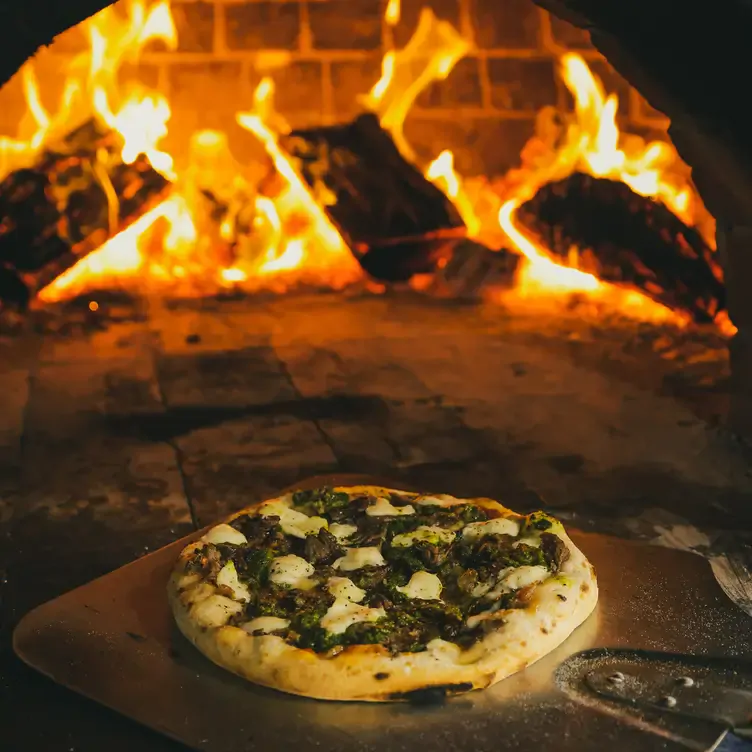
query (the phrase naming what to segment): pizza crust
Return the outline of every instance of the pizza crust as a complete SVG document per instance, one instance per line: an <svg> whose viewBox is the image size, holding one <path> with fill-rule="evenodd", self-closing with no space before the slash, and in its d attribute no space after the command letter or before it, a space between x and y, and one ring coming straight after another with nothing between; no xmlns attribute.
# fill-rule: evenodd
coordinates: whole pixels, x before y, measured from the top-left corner
<svg viewBox="0 0 752 752"><path fill-rule="evenodd" d="M538 585L527 607L504 612L504 624L464 651L452 643L434 639L425 652L393 655L379 645L351 645L333 657L294 647L275 635L251 635L236 626L205 627L196 621L196 588L206 588L206 583L187 580L184 568L187 557L200 543L189 545L181 555L168 583L168 599L179 629L200 651L215 663L256 684L315 699L368 701L379 702L409 699L411 694L433 688L441 688L450 694L488 687L527 667L559 646L594 610L599 595L594 568L566 534L558 532L570 554L558 574ZM463 503L472 503L522 519L491 499L462 499ZM390 489L362 486L334 489L373 494L394 492ZM230 518L240 516L259 505L253 505Z"/></svg>

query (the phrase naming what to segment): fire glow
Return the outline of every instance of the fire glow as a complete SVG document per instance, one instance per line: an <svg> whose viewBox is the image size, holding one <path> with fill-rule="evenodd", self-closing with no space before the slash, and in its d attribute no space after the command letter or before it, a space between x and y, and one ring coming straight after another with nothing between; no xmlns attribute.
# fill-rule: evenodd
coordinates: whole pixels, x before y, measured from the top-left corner
<svg viewBox="0 0 752 752"><path fill-rule="evenodd" d="M122 160L129 164L141 154L172 184L169 196L65 272L38 294L43 303L58 301L98 288L122 285L200 295L226 287L286 289L302 280L336 290L365 277L344 241L277 141L289 128L274 107L274 80L263 78L247 108L237 114L237 122L261 143L278 179L274 195L262 195L233 159L225 134L208 130L193 134L187 167L178 169L172 156L163 146L172 114L167 97L132 83L120 82L121 67L136 62L147 43L157 39L170 50L177 46L177 36L167 0L147 6L142 0L133 0L123 12L110 6L85 23L90 49L70 63L54 113L44 109L32 61L20 71L28 108L17 137L0 137L0 177L31 162L49 141L77 124L83 113L104 123L122 137ZM424 175L453 200L471 235L496 248L501 243L523 256L513 290L491 295L493 299L551 305L573 292L640 319L685 323L681 316L640 293L611 285L578 268L576 248L564 267L538 240L527 235L516 220L516 210L544 185L578 172L625 182L635 193L662 202L687 225L698 229L710 246L713 242L713 225L672 145L622 134L616 123L617 97L606 93L581 56L566 53L560 60L560 75L574 98L575 110L555 138L548 137L542 112L537 134L522 154L522 166L506 175L501 193L487 184L481 188L497 208L492 214L479 212L477 196L455 170L453 153L446 149L424 168ZM403 49L386 52L381 77L360 100L363 107L375 112L405 158L418 161L402 129L415 98L432 82L444 79L472 46L448 23L423 10L414 36ZM216 232L202 224L199 193L204 185L228 187L253 207L250 220L228 195L228 210ZM400 19L400 0L389 0L384 21L394 26ZM250 222L252 242L238 245L236 227ZM719 317L719 322L730 334L734 327ZM107 198L116 207L117 195Z"/></svg>

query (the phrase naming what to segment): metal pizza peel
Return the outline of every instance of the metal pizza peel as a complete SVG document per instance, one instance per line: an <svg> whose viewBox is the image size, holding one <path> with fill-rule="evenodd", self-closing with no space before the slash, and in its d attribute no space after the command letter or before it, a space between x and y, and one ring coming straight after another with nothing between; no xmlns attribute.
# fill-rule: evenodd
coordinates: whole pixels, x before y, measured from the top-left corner
<svg viewBox="0 0 752 752"><path fill-rule="evenodd" d="M441 691L426 692L415 705L326 702L296 697L253 685L212 664L181 636L174 625L165 596L166 581L180 550L202 530L32 610L14 632L14 648L21 659L50 679L200 752L294 751L375 752L425 749L483 752L544 748L567 752L651 750L714 750L730 731L749 736L752 713L752 619L729 600L718 585L706 560L695 554L571 530L569 535L596 567L601 597L594 613L560 647L530 667L487 690L445 699ZM295 488L310 488L325 484L391 483L373 478L340 476L311 479Z"/></svg>

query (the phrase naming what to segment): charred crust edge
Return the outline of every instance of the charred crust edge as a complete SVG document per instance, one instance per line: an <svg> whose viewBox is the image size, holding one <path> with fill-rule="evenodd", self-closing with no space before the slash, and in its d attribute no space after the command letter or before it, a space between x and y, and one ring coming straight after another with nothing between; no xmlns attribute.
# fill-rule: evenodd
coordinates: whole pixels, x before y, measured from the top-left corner
<svg viewBox="0 0 752 752"><path fill-rule="evenodd" d="M428 705L441 704L449 697L456 694L467 692L473 689L473 685L470 681L460 683L428 686L406 692L394 693L389 695L390 699L405 701L417 705Z"/></svg>

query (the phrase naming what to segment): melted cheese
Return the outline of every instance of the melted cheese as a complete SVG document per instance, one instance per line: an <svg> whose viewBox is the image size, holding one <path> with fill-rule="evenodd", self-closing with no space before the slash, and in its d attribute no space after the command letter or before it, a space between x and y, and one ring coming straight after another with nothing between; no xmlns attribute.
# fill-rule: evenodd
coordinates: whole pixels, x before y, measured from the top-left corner
<svg viewBox="0 0 752 752"><path fill-rule="evenodd" d="M457 662L462 649L456 644L439 638L435 638L428 642L426 646L428 653L433 657L440 660L448 660L452 662Z"/></svg>
<svg viewBox="0 0 752 752"><path fill-rule="evenodd" d="M514 569L501 580L502 584L510 590L516 590L542 581L551 575L546 567L539 565L534 566L523 566Z"/></svg>
<svg viewBox="0 0 752 752"><path fill-rule="evenodd" d="M414 543L423 540L432 540L438 538L439 543L449 544L456 538L454 532L437 526L420 526L414 531L397 535L392 540L391 545L397 547L406 547L410 546Z"/></svg>
<svg viewBox="0 0 752 752"><path fill-rule="evenodd" d="M301 512L291 508L291 500L277 499L262 504L259 510L259 514L264 517L277 515L280 519L280 526L285 534L304 539L308 535L318 533L321 528L328 527L328 521L321 517L310 517Z"/></svg>
<svg viewBox="0 0 752 752"><path fill-rule="evenodd" d="M329 532L340 542L345 540L352 535L357 532L358 529L356 525L346 524L334 523L329 526Z"/></svg>
<svg viewBox="0 0 752 752"><path fill-rule="evenodd" d="M207 543L217 544L221 544L225 543L230 544L242 545L247 543L247 537L227 523L221 523L210 530L203 536L201 540Z"/></svg>
<svg viewBox="0 0 752 752"><path fill-rule="evenodd" d="M488 611L471 616L466 621L467 626L471 629L473 628L482 622L491 619L496 619L503 620L503 612L495 611Z"/></svg>
<svg viewBox="0 0 752 752"><path fill-rule="evenodd" d="M290 620L269 616L262 616L254 619L242 625L241 628L249 634L260 633L268 633L287 628L290 624Z"/></svg>
<svg viewBox="0 0 752 752"><path fill-rule="evenodd" d="M401 516L415 514L415 508L410 504L400 507L393 506L386 498L379 498L365 510L368 516Z"/></svg>
<svg viewBox="0 0 752 752"><path fill-rule="evenodd" d="M275 584L280 585L287 585L293 588L307 590L312 588L317 584L315 580L310 579L310 576L314 574L314 567L304 559L295 555L290 554L273 559L271 563L269 579Z"/></svg>
<svg viewBox="0 0 752 752"><path fill-rule="evenodd" d="M521 538L514 542L513 547L516 547L523 544L533 547L537 548L541 546L541 541L540 537L534 536L530 536Z"/></svg>
<svg viewBox="0 0 752 752"><path fill-rule="evenodd" d="M385 617L386 613L383 608L369 608L358 604L346 599L337 599L328 610L320 622L321 626L331 633L336 634L342 634L350 625L361 622L373 622Z"/></svg>
<svg viewBox="0 0 752 752"><path fill-rule="evenodd" d="M362 601L366 595L366 591L356 586L350 579L343 577L332 577L327 582L327 588L332 595L337 599L343 599L358 603Z"/></svg>
<svg viewBox="0 0 752 752"><path fill-rule="evenodd" d="M241 612L243 608L242 604L224 596L218 594L214 594L194 604L191 609L191 617L199 626L209 628L217 627L225 625L231 616Z"/></svg>
<svg viewBox="0 0 752 752"><path fill-rule="evenodd" d="M347 549L344 557L340 557L334 562L333 567L344 571L351 571L363 568L369 566L382 566L386 563L378 547L365 547L361 548L353 548Z"/></svg>
<svg viewBox="0 0 752 752"><path fill-rule="evenodd" d="M519 523L509 518L500 517L486 521L471 523L465 526L462 537L472 540L488 535L503 535L518 536L520 529Z"/></svg>
<svg viewBox="0 0 752 752"><path fill-rule="evenodd" d="M520 589L541 582L550 576L550 572L543 566L537 565L535 566L523 566L515 568L506 568L500 572L493 590L488 593L486 597L490 600L494 600L500 597L505 593Z"/></svg>
<svg viewBox="0 0 752 752"><path fill-rule="evenodd" d="M217 585L229 588L232 593L232 597L236 600L244 602L250 601L250 593L247 586L241 582L239 580L236 568L233 562L230 561L222 567L217 576Z"/></svg>
<svg viewBox="0 0 752 752"><path fill-rule="evenodd" d="M415 499L415 503L421 505L427 505L445 507L449 507L470 503L466 500L458 499L448 495L441 494L435 495L421 496Z"/></svg>
<svg viewBox="0 0 752 752"><path fill-rule="evenodd" d="M419 571L414 573L406 586L395 588L410 598L425 600L439 600L441 595L442 585L441 581L436 575L423 571Z"/></svg>

